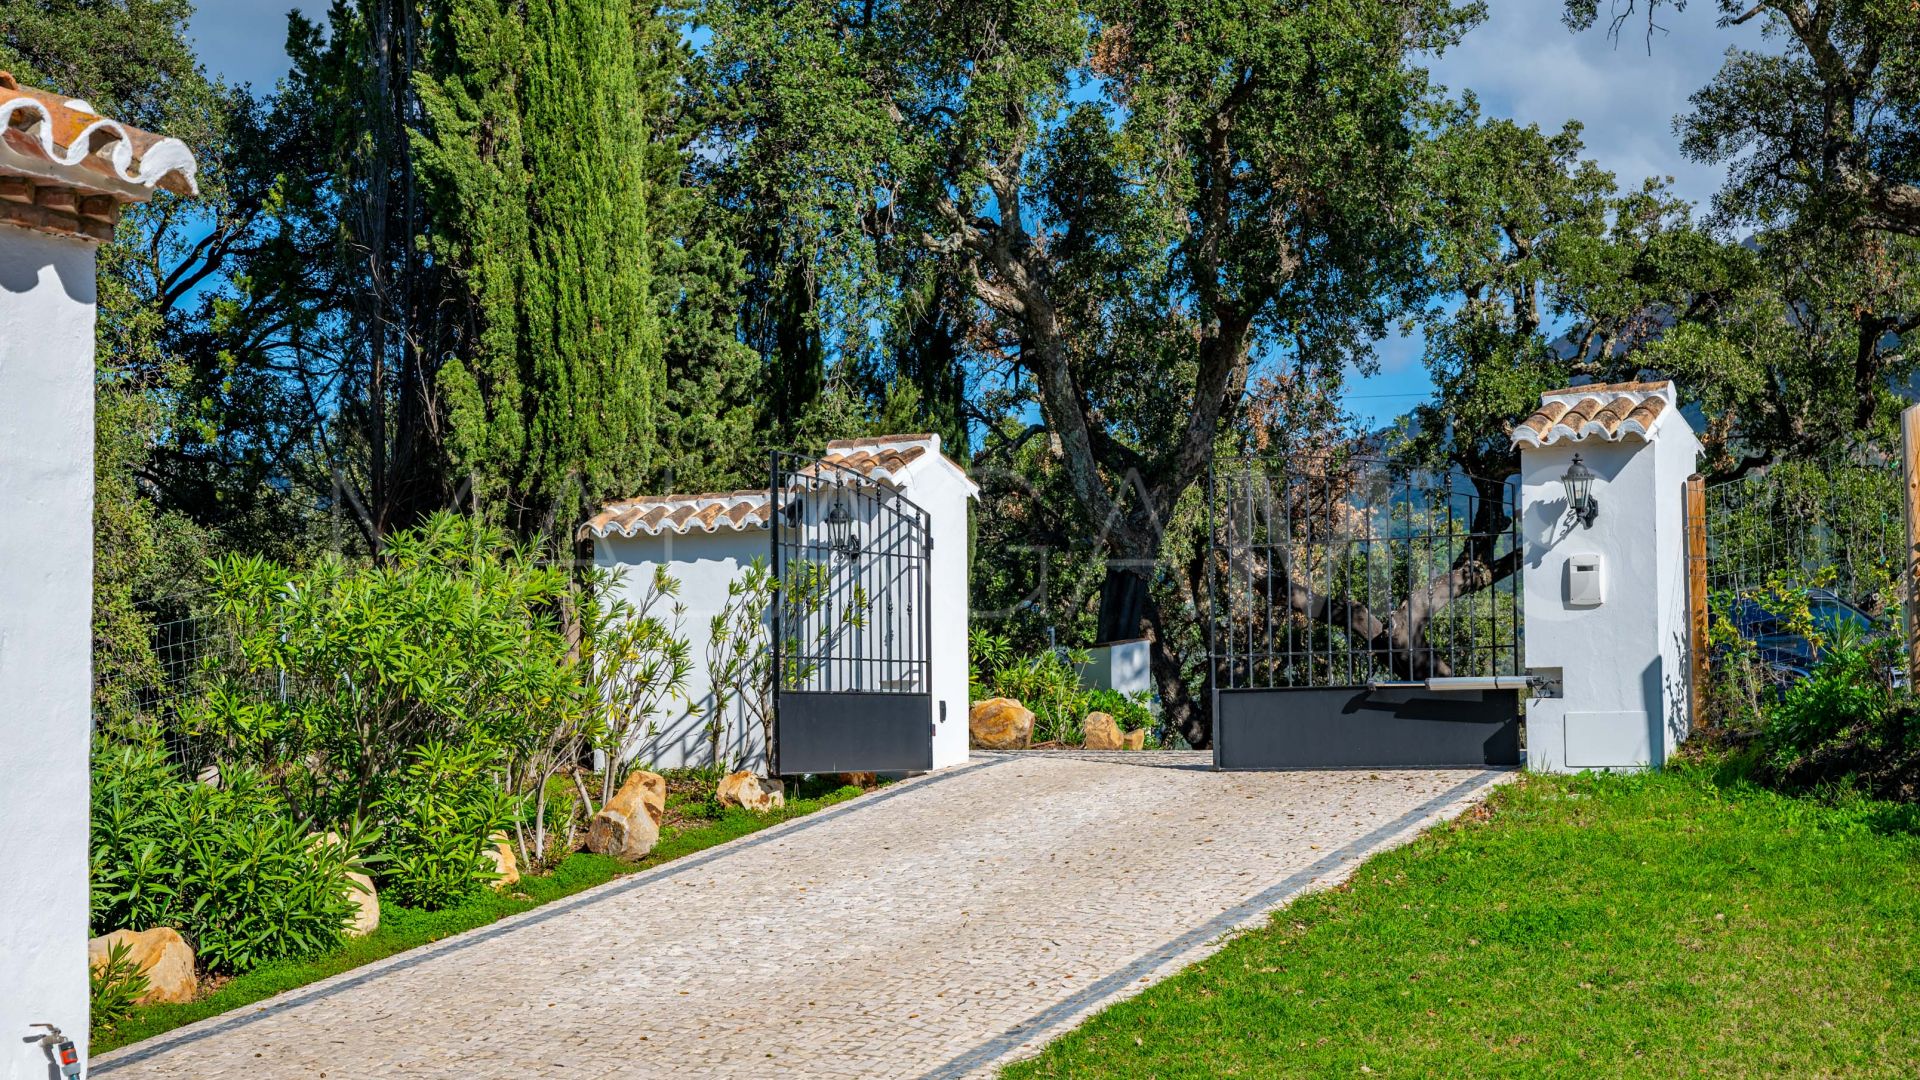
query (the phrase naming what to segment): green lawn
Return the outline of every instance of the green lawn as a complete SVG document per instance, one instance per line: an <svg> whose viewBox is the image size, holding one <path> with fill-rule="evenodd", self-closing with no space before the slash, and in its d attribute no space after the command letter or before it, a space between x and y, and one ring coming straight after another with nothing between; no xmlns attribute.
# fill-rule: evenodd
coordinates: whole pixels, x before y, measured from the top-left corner
<svg viewBox="0 0 1920 1080"><path fill-rule="evenodd" d="M381 902L381 925L374 934L347 942L340 950L307 960L271 964L233 978L198 1000L185 1004L149 1006L110 1031L94 1033L92 1053L100 1054L411 949L531 909L631 873L641 871L846 800L861 793L851 786L790 800L784 809L761 815L735 808L721 810L708 803L669 795L669 820L686 820L684 827L665 826L659 843L646 859L633 863L583 852L572 854L547 875L528 876L502 893L486 891L464 904L434 913Z"/></svg>
<svg viewBox="0 0 1920 1080"><path fill-rule="evenodd" d="M1912 808L1860 802L1836 806L1759 791L1696 766L1643 777L1525 778L1497 792L1486 809L1366 863L1346 888L1304 899L1206 961L1093 1018L1005 1076L1185 1078L1305 1076L1913 1076L1920 1073L1920 817Z"/></svg>

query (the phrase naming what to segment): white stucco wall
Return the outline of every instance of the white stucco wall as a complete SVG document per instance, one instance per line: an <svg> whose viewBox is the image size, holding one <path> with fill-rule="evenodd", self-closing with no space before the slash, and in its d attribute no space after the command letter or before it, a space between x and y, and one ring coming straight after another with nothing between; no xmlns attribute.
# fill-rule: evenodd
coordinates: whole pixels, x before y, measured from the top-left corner
<svg viewBox="0 0 1920 1080"><path fill-rule="evenodd" d="M968 717L969 585L969 536L968 521L972 489L961 476L931 461L913 474L910 496L929 513L934 546L931 555L931 677L935 726L932 763L936 770L966 763L970 752Z"/></svg>
<svg viewBox="0 0 1920 1080"><path fill-rule="evenodd" d="M1522 531L1527 551L1523 585L1527 667L1537 673L1558 671L1563 689L1559 698L1533 698L1527 711L1527 767L1544 771L1656 767L1685 736L1687 724L1687 617L1683 485L1696 466L1699 443L1677 409L1660 422L1654 442L1584 440L1526 449L1521 454ZM1569 518L1561 479L1576 452L1599 477L1593 487L1600 514L1590 529ZM1599 554L1604 568L1604 601L1599 607L1578 607L1567 602L1568 559L1580 554Z"/></svg>
<svg viewBox="0 0 1920 1080"><path fill-rule="evenodd" d="M769 559L771 541L766 529L748 530L625 538L615 535L595 540L596 564L605 567L621 567L625 572L623 587L631 601L638 606L651 584L656 566L664 565L680 583L680 599L685 608L681 632L688 640L693 664L684 699L670 701L653 734L639 739L632 758L660 769L708 765L712 756L705 729L713 700L708 664L712 619L726 606L728 586L754 558ZM764 743L757 720L748 717L736 701L728 718L729 737L722 745L730 760L758 770L763 764ZM671 614L663 604L654 611L665 619Z"/></svg>
<svg viewBox="0 0 1920 1080"><path fill-rule="evenodd" d="M35 1021L58 1024L85 1052L87 1023L88 789L95 271L93 245L0 223L0 507L0 705L0 836L6 837L7 871L0 875L0 1080L46 1080L49 1065L41 1048L22 1041Z"/></svg>

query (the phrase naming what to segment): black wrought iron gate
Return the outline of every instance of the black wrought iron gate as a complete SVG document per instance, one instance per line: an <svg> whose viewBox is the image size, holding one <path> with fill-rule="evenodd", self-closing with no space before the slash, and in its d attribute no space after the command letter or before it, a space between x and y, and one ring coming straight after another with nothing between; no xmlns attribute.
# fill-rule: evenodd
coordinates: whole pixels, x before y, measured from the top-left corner
<svg viewBox="0 0 1920 1080"><path fill-rule="evenodd" d="M1519 764L1521 710L1527 684L1522 643L1521 543L1515 482L1362 463L1305 472L1251 462L1216 469L1209 478L1210 610L1215 765L1220 768L1433 767Z"/></svg>
<svg viewBox="0 0 1920 1080"><path fill-rule="evenodd" d="M772 568L778 592L772 607L772 663L775 769L785 775L850 771L923 771L931 768L933 723L930 671L930 523L927 512L892 488L857 470L807 457L775 452L771 469Z"/></svg>

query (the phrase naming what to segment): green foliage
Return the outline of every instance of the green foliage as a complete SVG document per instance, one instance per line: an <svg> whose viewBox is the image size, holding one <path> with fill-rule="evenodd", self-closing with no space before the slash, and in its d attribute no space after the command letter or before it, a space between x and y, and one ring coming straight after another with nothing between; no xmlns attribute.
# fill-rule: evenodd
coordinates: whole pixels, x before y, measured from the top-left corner
<svg viewBox="0 0 1920 1080"><path fill-rule="evenodd" d="M556 611L568 594L567 572L537 559L529 546L510 544L501 532L446 513L392 536L380 563L360 566L330 555L302 572L260 559L228 554L210 565L211 590L233 636L234 654L221 669L215 690L190 718L192 729L225 759L271 770L295 810L320 821L341 821L371 806L414 749L434 740L491 747L504 758L536 753L557 729L578 721L588 707ZM267 681L284 672L285 699Z"/></svg>
<svg viewBox="0 0 1920 1080"><path fill-rule="evenodd" d="M224 772L217 787L182 778L158 748L126 744L96 752L92 779L91 852L93 933L172 925L190 941L200 962L216 973L245 971L274 960L311 955L333 946L353 913L346 873L364 869L363 854L375 839L368 829L350 826L332 843L314 835L259 775L235 767Z"/></svg>
<svg viewBox="0 0 1920 1080"><path fill-rule="evenodd" d="M599 499L636 490L651 460L664 368L660 312L654 301L656 182L674 183L676 160L657 158L643 100L659 103L673 70L642 50L633 5L625 0L540 0L516 7L476 0L451 6L437 53L446 74L416 80L431 122L413 141L443 224L441 247L472 290L477 346L445 367L439 381L451 407L453 456L474 478L481 497L525 534L567 535Z"/></svg>
<svg viewBox="0 0 1920 1080"><path fill-rule="evenodd" d="M108 1032L132 1016L139 1000L149 988L149 979L131 955L131 946L123 941L113 941L103 962L89 968L89 1022L91 1030L96 1033Z"/></svg>
<svg viewBox="0 0 1920 1080"><path fill-rule="evenodd" d="M976 631L971 637L972 659L970 687L973 700L1001 696L1018 700L1035 715L1032 741L1078 744L1085 739L1081 724L1089 710L1089 693L1080 687L1079 668L1090 660L1089 654L1079 649L1048 648L1026 657L1014 654L1004 637Z"/></svg>
<svg viewBox="0 0 1920 1080"><path fill-rule="evenodd" d="M1856 789L1875 798L1920 801L1920 703L1905 682L1904 659L1899 639L1843 635L1826 649L1813 672L1766 706L1755 740L1760 778L1793 789L1827 787Z"/></svg>
<svg viewBox="0 0 1920 1080"><path fill-rule="evenodd" d="M1693 223L1688 206L1654 180L1622 190L1613 174L1581 156L1585 149L1578 121L1552 133L1482 114L1470 93L1436 117L1437 132L1418 149L1431 241L1428 271L1435 285L1432 303L1417 315L1425 338L1424 360L1438 389L1436 402L1414 410L1406 449L1421 465L1458 467L1475 476L1497 479L1509 475L1516 457L1506 434L1511 424L1538 404L1540 392L1591 375L1604 381L1636 378L1648 361L1638 350L1676 323L1696 322L1714 311L1730 289L1754 278L1754 259L1743 247L1720 241ZM1701 392L1697 381L1687 381L1688 392Z"/></svg>
<svg viewBox="0 0 1920 1080"><path fill-rule="evenodd" d="M1149 729L1153 726L1154 718L1148 703L1149 695L1144 692L1126 695L1109 688L1099 688L1087 692L1081 705L1087 712L1100 711L1113 716L1120 729L1125 732Z"/></svg>
<svg viewBox="0 0 1920 1080"><path fill-rule="evenodd" d="M415 750L404 772L387 785L374 810L384 834L379 882L383 895L402 905L436 911L459 902L496 877L486 853L490 838L518 817L517 801L501 791L487 774L495 755L485 746L462 746L431 740Z"/></svg>

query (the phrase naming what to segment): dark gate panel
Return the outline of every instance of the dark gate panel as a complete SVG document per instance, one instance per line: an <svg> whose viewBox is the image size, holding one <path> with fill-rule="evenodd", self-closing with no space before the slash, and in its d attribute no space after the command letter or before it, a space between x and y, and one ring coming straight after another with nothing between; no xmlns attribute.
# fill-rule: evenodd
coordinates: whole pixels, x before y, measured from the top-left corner
<svg viewBox="0 0 1920 1080"><path fill-rule="evenodd" d="M1520 576L1522 556L1515 483L1452 472L1423 472L1359 461L1295 472L1283 462L1247 462L1210 475L1210 650L1212 658L1215 764L1219 768L1442 767L1519 764L1523 669Z"/></svg>
<svg viewBox="0 0 1920 1080"><path fill-rule="evenodd" d="M859 471L824 461L775 453L772 465L772 567L779 592L773 605L774 763L780 775L848 771L900 772L931 769L933 731L930 644L930 521L925 511L891 487Z"/></svg>
<svg viewBox="0 0 1920 1080"><path fill-rule="evenodd" d="M1520 764L1520 691L1510 690L1439 692L1418 688L1333 687L1222 691L1219 695L1214 730L1215 765L1223 769L1264 769L1354 767L1458 767L1513 766Z"/></svg>
<svg viewBox="0 0 1920 1080"><path fill-rule="evenodd" d="M932 740L929 719L932 702L931 694L860 694L789 692L781 697L778 721L778 768L785 775L864 771L926 771L932 768Z"/></svg>

